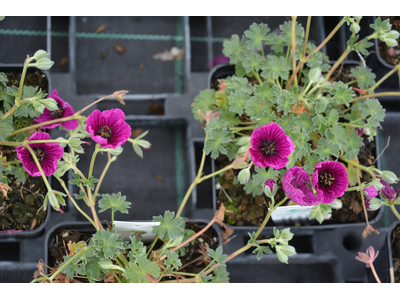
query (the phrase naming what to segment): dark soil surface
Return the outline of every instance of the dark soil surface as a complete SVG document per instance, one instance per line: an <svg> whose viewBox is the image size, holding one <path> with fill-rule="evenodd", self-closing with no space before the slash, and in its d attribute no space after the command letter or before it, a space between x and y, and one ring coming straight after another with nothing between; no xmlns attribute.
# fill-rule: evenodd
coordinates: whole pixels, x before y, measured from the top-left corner
<svg viewBox="0 0 400 300"><path fill-rule="evenodd" d="M208 247L215 250L219 245L218 236L213 228L209 228L207 231L195 239L194 243L186 247L185 255L181 257L182 267L176 271L188 273L197 273L204 269L210 262L210 259L208 255ZM95 231L80 231L73 229L63 229L59 231L49 243L49 259L48 263L50 268L57 268L63 261L63 256L68 255L69 251L67 245L69 241L73 242L84 241L89 242L92 236ZM208 224L202 223L195 223L187 219L186 224L186 228L198 232ZM66 277L61 275L58 282L88 282L86 278L81 277L77 277L72 280L65 278ZM105 276L107 277L100 282L110 282L114 280L114 277ZM163 244L156 243L155 249ZM124 256L127 256L129 250L127 250ZM165 278L167 281L175 278ZM144 245L148 246L151 244L146 244Z"/></svg>
<svg viewBox="0 0 400 300"><path fill-rule="evenodd" d="M270 199L263 194L262 195L253 197L245 192L241 183L233 184L234 180L237 176L240 170L230 170L223 175L221 185L233 202L230 201L222 190L217 191L217 207L222 203L228 211L225 216L225 223L237 226L260 226L268 213L268 204ZM329 220L325 220L321 225L328 224L356 223L365 222L365 216L362 207L362 202L360 193L355 191L346 193L340 199L343 205L340 210L332 209L332 216ZM360 153L358 157L360 164L368 166L374 160L375 145L372 141L361 148ZM279 188L275 199L276 203L280 202L285 196L282 187L282 177L278 181ZM220 169L227 165L228 159L221 156L215 160L216 170ZM368 173L360 173L361 181L369 181L371 178ZM368 220L371 221L377 215L378 211L368 211ZM270 219L266 226L275 226L274 222Z"/></svg>
<svg viewBox="0 0 400 300"><path fill-rule="evenodd" d="M0 231L11 229L27 231L32 230L40 226L45 219L47 211L43 209L44 199L47 189L41 177L33 177L26 173L26 181L22 182L13 175L8 175L9 181L9 186L12 190L8 192L7 197L0 193ZM38 70L28 69L24 83L26 85L39 86L44 92L48 93L48 82L44 74ZM0 151L2 158L8 162L17 160L15 147L0 146ZM5 72L9 80L6 86L19 86L21 72ZM21 123L27 126L33 121L29 118L20 118Z"/></svg>
<svg viewBox="0 0 400 300"><path fill-rule="evenodd" d="M399 225L392 231L391 236L391 247L393 264L393 268L395 279L395 283L400 283L400 225Z"/></svg>

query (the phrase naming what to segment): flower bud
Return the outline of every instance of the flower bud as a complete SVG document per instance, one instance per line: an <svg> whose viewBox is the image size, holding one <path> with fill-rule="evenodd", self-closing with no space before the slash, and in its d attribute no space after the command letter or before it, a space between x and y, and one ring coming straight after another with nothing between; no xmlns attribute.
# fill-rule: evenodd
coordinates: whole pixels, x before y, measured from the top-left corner
<svg viewBox="0 0 400 300"><path fill-rule="evenodd" d="M350 31L354 33L358 33L360 30L360 25L358 23L354 22L352 22L352 24L350 26Z"/></svg>
<svg viewBox="0 0 400 300"><path fill-rule="evenodd" d="M100 268L108 270L106 269L112 269L114 265L113 264L110 260L106 259L104 259L100 261L99 264Z"/></svg>
<svg viewBox="0 0 400 300"><path fill-rule="evenodd" d="M37 61L42 58L47 58L49 54L44 50L39 50L37 51L36 51L33 57L36 61Z"/></svg>
<svg viewBox="0 0 400 300"><path fill-rule="evenodd" d="M390 184L397 183L398 179L395 173L385 170L387 171L383 171L381 174L382 179Z"/></svg>
<svg viewBox="0 0 400 300"><path fill-rule="evenodd" d="M270 198L273 198L276 194L278 187L275 180L271 179L268 179L265 183L264 189L264 193Z"/></svg>
<svg viewBox="0 0 400 300"><path fill-rule="evenodd" d="M311 82L316 82L320 79L321 75L321 69L319 68L315 68L311 69L308 75L310 83Z"/></svg>
<svg viewBox="0 0 400 300"><path fill-rule="evenodd" d="M367 208L368 210L373 211L378 210L382 205L382 201L380 199L376 198L373 198L369 200L369 208Z"/></svg>
<svg viewBox="0 0 400 300"><path fill-rule="evenodd" d="M246 168L244 169L243 169L239 172L238 177L238 181L242 184L243 184L247 183L250 178L250 170Z"/></svg>
<svg viewBox="0 0 400 300"><path fill-rule="evenodd" d="M47 58L40 58L36 63L37 68L41 69L42 70L47 70L51 68L54 64L54 62Z"/></svg>

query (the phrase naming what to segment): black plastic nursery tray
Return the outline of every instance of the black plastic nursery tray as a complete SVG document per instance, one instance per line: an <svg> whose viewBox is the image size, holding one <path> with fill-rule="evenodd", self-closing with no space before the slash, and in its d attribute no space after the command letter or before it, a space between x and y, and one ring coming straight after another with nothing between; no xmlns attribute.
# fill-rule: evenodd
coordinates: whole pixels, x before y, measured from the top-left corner
<svg viewBox="0 0 400 300"><path fill-rule="evenodd" d="M92 16L88 17L78 16L80 17L71 17L72 51L71 55L72 65L72 70L75 92L80 95L85 94L108 94L112 91L121 90L129 90L131 94L183 94L184 78L184 58L165 61L154 59L153 56L175 47L179 49L184 49L184 18L171 16L165 17L109 17L105 16L99 17Z"/></svg>
<svg viewBox="0 0 400 300"><path fill-rule="evenodd" d="M185 119L169 119L157 116L136 116L131 118L127 115L125 121L132 127L133 137L148 130L148 134L143 138L151 143L151 149L143 149L143 158L139 157L134 151L130 142L123 145L123 151L111 165L104 179L99 192L101 194L121 193L132 204L128 214L117 213L114 219L123 221L136 220L151 220L153 216L164 215L165 210L177 211L178 205L183 198L187 188L187 166L186 133L187 125ZM84 145L85 154L80 156L78 167L87 176L95 143L89 139L91 146ZM99 178L107 161L107 153L97 155L93 174L94 178ZM99 214L100 220L110 220L110 212L106 211ZM91 216L90 209L79 199L78 204ZM87 220L77 212L76 220ZM77 187L73 185L73 192L77 194ZM96 209L99 209L96 203Z"/></svg>
<svg viewBox="0 0 400 300"><path fill-rule="evenodd" d="M32 56L37 50L42 49L46 50L48 48L47 43L48 38L47 23L47 17L43 16L36 16L32 17L28 16L7 16L0 23L0 36L1 40L0 47L0 64L23 64L28 54Z"/></svg>

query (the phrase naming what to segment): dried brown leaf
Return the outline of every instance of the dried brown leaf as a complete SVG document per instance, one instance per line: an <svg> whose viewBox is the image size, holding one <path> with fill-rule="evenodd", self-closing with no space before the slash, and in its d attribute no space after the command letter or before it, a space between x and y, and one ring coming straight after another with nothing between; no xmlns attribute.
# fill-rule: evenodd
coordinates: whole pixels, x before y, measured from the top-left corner
<svg viewBox="0 0 400 300"><path fill-rule="evenodd" d="M30 228L31 231L34 229L37 223L37 221L35 217L32 221Z"/></svg>
<svg viewBox="0 0 400 300"><path fill-rule="evenodd" d="M106 26L104 25L102 25L98 27L95 32L98 33L99 33L105 30L106 28Z"/></svg>
<svg viewBox="0 0 400 300"><path fill-rule="evenodd" d="M9 199L7 195L8 191L11 191L12 190L11 187L10 187L6 184L0 182L0 190L3 194L3 196L7 199Z"/></svg>
<svg viewBox="0 0 400 300"><path fill-rule="evenodd" d="M105 283L116 283L116 280L114 276L109 272L108 272L105 277L104 280Z"/></svg>
<svg viewBox="0 0 400 300"><path fill-rule="evenodd" d="M120 90L118 91L117 91L113 93L113 97L117 100L122 104L125 105L124 98L125 100L125 96L128 92L129 94L129 90Z"/></svg>
<svg viewBox="0 0 400 300"><path fill-rule="evenodd" d="M125 52L126 48L123 46L116 44L114 44L114 49L119 53L121 53Z"/></svg>
<svg viewBox="0 0 400 300"><path fill-rule="evenodd" d="M221 230L221 235L223 243L224 244L225 244L231 239L228 239L229 236L233 234L234 230L231 228L225 227L225 230Z"/></svg>
<svg viewBox="0 0 400 300"><path fill-rule="evenodd" d="M354 213L358 214L362 212L363 210L358 201L354 200L351 201L351 206Z"/></svg>
<svg viewBox="0 0 400 300"><path fill-rule="evenodd" d="M145 129L139 128L138 128L134 130L133 129L132 134L133 138L135 138L141 134L144 130Z"/></svg>
<svg viewBox="0 0 400 300"><path fill-rule="evenodd" d="M372 233L379 234L379 231L375 230L372 226L368 224L365 228L362 235L364 239L369 235L370 237Z"/></svg>
<svg viewBox="0 0 400 300"><path fill-rule="evenodd" d="M105 50L101 52L101 58L104 59L105 59L106 55L107 57L108 52L109 51Z"/></svg>
<svg viewBox="0 0 400 300"><path fill-rule="evenodd" d="M59 65L60 65L61 67L65 65L69 62L69 58L68 56L64 56L62 57L61 57Z"/></svg>
<svg viewBox="0 0 400 300"><path fill-rule="evenodd" d="M38 268L34 273L33 278L35 279L41 277L41 273L44 273L44 269L45 265L42 259L38 261L37 268Z"/></svg>
<svg viewBox="0 0 400 300"><path fill-rule="evenodd" d="M167 61L171 61L175 59L175 56L170 51L166 50L164 52L160 53L158 53L152 56L155 60Z"/></svg>

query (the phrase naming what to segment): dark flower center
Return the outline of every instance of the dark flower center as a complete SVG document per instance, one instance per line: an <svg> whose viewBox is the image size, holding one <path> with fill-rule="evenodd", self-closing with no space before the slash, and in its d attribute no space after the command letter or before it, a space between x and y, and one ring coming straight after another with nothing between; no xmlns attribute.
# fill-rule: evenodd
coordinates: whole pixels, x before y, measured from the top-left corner
<svg viewBox="0 0 400 300"><path fill-rule="evenodd" d="M45 153L42 149L38 148L39 149L35 149L34 152L38 160L41 161L45 158Z"/></svg>
<svg viewBox="0 0 400 300"><path fill-rule="evenodd" d="M103 126L105 127L100 128L98 132L99 135L103 138L109 139L108 138L110 137L112 133L109 127L107 126Z"/></svg>
<svg viewBox="0 0 400 300"><path fill-rule="evenodd" d="M59 105L58 106L59 109L51 112L52 113L50 113L53 118L53 119L57 119L63 117L64 112L63 108Z"/></svg>
<svg viewBox="0 0 400 300"><path fill-rule="evenodd" d="M326 172L321 172L319 175L319 183L325 186L331 186L333 182L335 179L330 173Z"/></svg>
<svg viewBox="0 0 400 300"><path fill-rule="evenodd" d="M275 154L276 150L275 146L275 142L264 141L263 143L263 147L260 148L260 150L264 152L267 156Z"/></svg>

